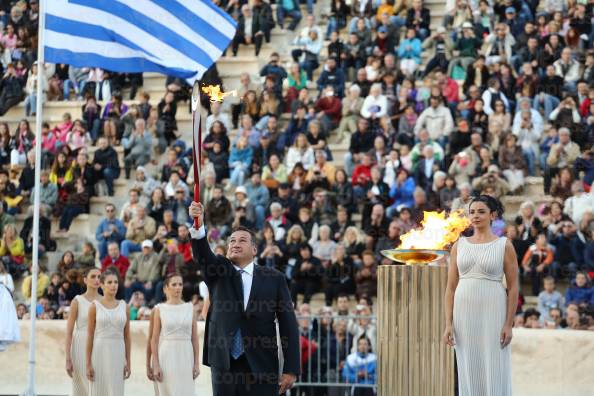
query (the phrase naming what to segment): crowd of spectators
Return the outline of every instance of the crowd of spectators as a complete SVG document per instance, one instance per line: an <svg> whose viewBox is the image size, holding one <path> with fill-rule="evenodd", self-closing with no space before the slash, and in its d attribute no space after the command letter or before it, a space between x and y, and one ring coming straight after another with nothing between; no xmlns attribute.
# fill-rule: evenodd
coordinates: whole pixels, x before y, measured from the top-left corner
<svg viewBox="0 0 594 396"><path fill-rule="evenodd" d="M209 112L206 122L200 200L206 207L206 221L212 246L222 253L225 239L236 225L258 230L258 263L284 272L299 314L310 315L313 295L323 293L326 307L333 307L342 295L359 304L356 313L372 312L378 265L390 263L379 252L398 245L400 235L415 227L428 210L464 210L474 193L490 194L505 201L508 194L524 197L517 213L509 212L492 224L495 232L513 240L526 293L538 298L538 307L524 310L522 295L516 326L582 329L594 329L594 213L594 99L593 4L581 0L535 1L448 0L443 21L436 21L422 0L331 1L322 18L313 16L313 1L307 1L305 13L296 0L269 1L216 0L239 24L227 57L239 56L244 47L253 45L257 56L270 45L272 29L293 31L292 46L271 52L257 77L244 72L239 79L237 102L221 104L202 99ZM89 266L116 267L121 278L121 296L134 305L135 318L147 318L151 305L162 300L161 280L172 271L184 276L184 297L199 304L207 293L198 287L201 276L190 254L188 206L193 197L192 156L175 117L188 98L189 86L178 78L167 78L165 94L156 107L142 87L142 74L120 74L98 69L46 64L37 76L34 47L36 1L1 2L0 13L3 75L0 85L0 113L24 99L28 116L35 111L35 84L43 84L46 100L81 100L82 119L74 119L67 113L57 125L43 127L41 252L56 250L55 238L66 234L76 216L89 211L91 196L113 195L116 178L132 179L127 202L120 207L108 203L94 240L87 242L80 253L65 252L57 273L40 272L40 317L64 317L70 300L82 287L75 270ZM20 233L12 216L25 212L32 198L35 135L24 118L15 130L0 122L0 232L1 279L26 275L27 256L31 253L31 212ZM373 331L351 332L335 320L331 337L353 336L343 353L349 354L363 336L373 352L376 347ZM527 186L541 175L544 189L533 195ZM205 75L204 81L222 83L215 65ZM347 370L343 377L363 381L357 374ZM331 149L348 145L346 156ZM51 218L58 220L58 229L50 233ZM115 146L122 146L125 157L120 161ZM133 102L123 101L122 91L128 92Z"/></svg>

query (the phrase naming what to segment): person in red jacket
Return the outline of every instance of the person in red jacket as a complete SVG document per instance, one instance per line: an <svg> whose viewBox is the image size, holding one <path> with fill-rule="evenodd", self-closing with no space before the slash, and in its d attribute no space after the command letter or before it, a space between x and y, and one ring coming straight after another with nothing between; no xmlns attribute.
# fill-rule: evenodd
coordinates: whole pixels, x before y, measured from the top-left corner
<svg viewBox="0 0 594 396"><path fill-rule="evenodd" d="M371 179L371 171L373 164L373 158L369 153L365 153L360 164L356 166L354 170L352 175L352 179L353 191L356 199L362 198L365 194L365 188Z"/></svg>
<svg viewBox="0 0 594 396"><path fill-rule="evenodd" d="M326 135L332 130L338 127L342 113L342 106L341 101L335 94L333 86L327 86L323 91L320 97L315 104L315 110L317 114L317 117L321 124L323 130Z"/></svg>
<svg viewBox="0 0 594 396"><path fill-rule="evenodd" d="M129 259L120 254L120 250L117 242L111 242L108 246L108 255L102 260L101 265L101 272L105 272L108 268L113 266L117 268L120 275L120 279L124 279L127 271L130 265Z"/></svg>

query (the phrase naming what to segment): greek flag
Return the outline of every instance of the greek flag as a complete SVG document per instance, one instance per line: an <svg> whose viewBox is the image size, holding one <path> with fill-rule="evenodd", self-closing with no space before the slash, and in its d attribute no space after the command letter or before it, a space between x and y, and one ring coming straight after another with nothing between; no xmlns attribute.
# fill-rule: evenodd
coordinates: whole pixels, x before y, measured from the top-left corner
<svg viewBox="0 0 594 396"><path fill-rule="evenodd" d="M46 15L44 35L44 54L47 62L68 64L77 67L97 67L116 72L156 72L186 79L190 81L201 78L203 73L219 58L234 36L237 24L231 17L209 0L50 0L46 3Z"/></svg>

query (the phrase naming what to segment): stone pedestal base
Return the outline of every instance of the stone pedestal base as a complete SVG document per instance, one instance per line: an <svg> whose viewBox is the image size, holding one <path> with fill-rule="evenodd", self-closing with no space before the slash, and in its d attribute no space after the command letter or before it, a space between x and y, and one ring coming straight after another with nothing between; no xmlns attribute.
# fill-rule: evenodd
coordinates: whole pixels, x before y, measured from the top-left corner
<svg viewBox="0 0 594 396"><path fill-rule="evenodd" d="M444 313L444 298L447 276L447 267L443 265L439 266L420 266L389 265L380 267L378 271L378 306L377 310L378 324L378 396L454 396L454 354L452 349L446 345L441 340L445 325Z"/></svg>

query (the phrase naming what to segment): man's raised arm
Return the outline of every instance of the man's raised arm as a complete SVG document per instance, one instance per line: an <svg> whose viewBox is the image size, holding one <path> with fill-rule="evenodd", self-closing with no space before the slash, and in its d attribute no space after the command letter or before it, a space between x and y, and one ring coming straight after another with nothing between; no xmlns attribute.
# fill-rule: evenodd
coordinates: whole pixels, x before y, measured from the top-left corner
<svg viewBox="0 0 594 396"><path fill-rule="evenodd" d="M189 208L189 214L195 221L194 225L190 228L192 253L194 259L197 260L202 272L206 284L210 288L217 278L225 275L225 271L226 263L218 257L212 252L208 242L206 229L204 225L204 209L202 204L197 202L192 202Z"/></svg>

